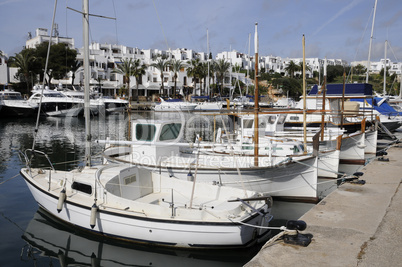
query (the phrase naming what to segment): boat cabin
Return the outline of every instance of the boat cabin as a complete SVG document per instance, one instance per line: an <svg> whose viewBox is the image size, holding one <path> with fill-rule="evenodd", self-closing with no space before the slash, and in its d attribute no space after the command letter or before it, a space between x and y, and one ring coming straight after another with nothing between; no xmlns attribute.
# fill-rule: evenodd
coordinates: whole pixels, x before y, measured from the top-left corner
<svg viewBox="0 0 402 267"><path fill-rule="evenodd" d="M178 143L182 140L184 128L182 122L178 121L138 120L132 122L132 141L134 141L132 148L133 153L139 154L145 160L149 159L152 163L156 160L158 163L162 157L167 157L172 155L176 155L180 152Z"/></svg>

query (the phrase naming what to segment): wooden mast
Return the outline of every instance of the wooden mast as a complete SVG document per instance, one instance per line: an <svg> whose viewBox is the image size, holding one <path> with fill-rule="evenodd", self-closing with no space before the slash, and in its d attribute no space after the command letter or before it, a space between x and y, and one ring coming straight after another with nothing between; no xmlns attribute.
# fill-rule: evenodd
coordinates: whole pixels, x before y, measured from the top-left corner
<svg viewBox="0 0 402 267"><path fill-rule="evenodd" d="M304 144L304 150L306 154L307 152L307 132L306 125L307 127L306 116L307 109L306 104L306 84L305 65L305 35L303 34L302 42L303 48L303 126Z"/></svg>
<svg viewBox="0 0 402 267"><path fill-rule="evenodd" d="M255 86L254 99L255 97L254 106L254 166L258 167L259 142L258 127L259 127L258 116L259 107L258 98L259 94L258 81L258 31L257 29L258 23L255 23L255 34L254 38L255 52Z"/></svg>
<svg viewBox="0 0 402 267"><path fill-rule="evenodd" d="M324 139L324 135L325 119L326 101L326 87L327 69L327 58L325 58L324 63L324 79L322 89L323 94L322 107L322 112L321 131L321 141L325 140Z"/></svg>
<svg viewBox="0 0 402 267"><path fill-rule="evenodd" d="M346 74L344 70L343 77L343 89L342 93L341 112L341 129L345 128L344 127L343 122L344 124L344 104L345 98L346 82Z"/></svg>
<svg viewBox="0 0 402 267"><path fill-rule="evenodd" d="M384 68L383 81L384 79L383 88L383 94L385 98L386 95L386 76L387 70L386 72L387 68L387 43L388 43L386 39L385 43L384 60Z"/></svg>

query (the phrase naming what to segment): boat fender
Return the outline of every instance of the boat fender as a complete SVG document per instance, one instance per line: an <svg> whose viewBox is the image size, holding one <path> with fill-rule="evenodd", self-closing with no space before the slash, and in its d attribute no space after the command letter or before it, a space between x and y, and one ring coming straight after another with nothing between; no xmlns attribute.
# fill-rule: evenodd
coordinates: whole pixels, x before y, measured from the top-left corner
<svg viewBox="0 0 402 267"><path fill-rule="evenodd" d="M96 217L98 208L96 204L97 203L94 203L91 208L90 224L90 227L93 229L95 227L96 223Z"/></svg>
<svg viewBox="0 0 402 267"><path fill-rule="evenodd" d="M60 213L63 207L64 202L66 198L66 191L64 187L60 192L58 200L57 209L58 213Z"/></svg>
<svg viewBox="0 0 402 267"><path fill-rule="evenodd" d="M187 175L187 181L189 181L193 182L194 180L194 178L191 172L191 170L190 170Z"/></svg>

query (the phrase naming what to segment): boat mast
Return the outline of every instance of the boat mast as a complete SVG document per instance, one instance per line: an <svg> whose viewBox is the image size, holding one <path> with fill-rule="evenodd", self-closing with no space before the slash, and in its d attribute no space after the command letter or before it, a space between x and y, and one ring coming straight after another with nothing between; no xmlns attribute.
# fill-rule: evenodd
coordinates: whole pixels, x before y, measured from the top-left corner
<svg viewBox="0 0 402 267"><path fill-rule="evenodd" d="M251 66L250 65L250 47L251 37L251 33L249 33L248 46L248 60L247 75L246 73L247 78L246 91L246 96L247 96L249 92L248 93L249 79L250 79L249 75L249 71Z"/></svg>
<svg viewBox="0 0 402 267"><path fill-rule="evenodd" d="M325 56L324 65L324 75L323 79L324 79L322 87L323 96L322 105L322 112L321 131L321 141L325 140L324 139L325 118L326 100L326 87L327 69L327 59Z"/></svg>
<svg viewBox="0 0 402 267"><path fill-rule="evenodd" d="M386 65L387 61L387 39L385 42L384 62L384 77L383 92L384 97L386 94L386 77L387 63Z"/></svg>
<svg viewBox="0 0 402 267"><path fill-rule="evenodd" d="M84 51L84 56L83 60L84 68L84 106L85 128L85 160L86 166L91 166L91 135L90 114L89 85L90 74L89 65L89 0L83 0L83 29Z"/></svg>
<svg viewBox="0 0 402 267"><path fill-rule="evenodd" d="M258 119L259 102L258 104L258 101L259 92L258 83L258 32L257 28L259 23L255 23L255 34L254 38L255 52L255 86L254 99L255 97L254 104L254 156L254 166L258 167L259 142L258 127L259 124Z"/></svg>
<svg viewBox="0 0 402 267"><path fill-rule="evenodd" d="M303 50L303 126L304 144L304 150L306 154L307 152L307 140L306 117L306 84L305 65L305 35L303 34L302 42Z"/></svg>
<svg viewBox="0 0 402 267"><path fill-rule="evenodd" d="M209 52L210 54L209 49L209 38L208 27L207 30L207 68L208 66L207 73L207 86L206 84L207 89L206 89L208 93L208 96L211 96L210 91L210 75L209 77L210 71L210 65Z"/></svg>
<svg viewBox="0 0 402 267"><path fill-rule="evenodd" d="M400 80L400 88L399 97L401 100L402 96L402 75L401 73Z"/></svg>
<svg viewBox="0 0 402 267"><path fill-rule="evenodd" d="M369 45L368 58L367 66L366 79L366 83L368 83L369 77L370 64L371 50L372 43L375 19L377 4L377 0L375 0L374 10L373 17L371 33L370 41Z"/></svg>

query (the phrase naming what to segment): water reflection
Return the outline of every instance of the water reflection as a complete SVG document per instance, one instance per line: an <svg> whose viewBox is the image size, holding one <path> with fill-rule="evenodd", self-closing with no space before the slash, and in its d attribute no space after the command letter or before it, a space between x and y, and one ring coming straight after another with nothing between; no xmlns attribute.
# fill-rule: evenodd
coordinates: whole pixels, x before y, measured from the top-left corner
<svg viewBox="0 0 402 267"><path fill-rule="evenodd" d="M224 251L196 251L164 249L153 247L149 247L124 243L115 243L107 239L103 239L75 231L70 228L54 221L44 210L39 209L29 223L22 237L27 243L22 252L21 261L27 261L40 262L43 264L55 265L55 262L61 266L170 266L242 266L257 252L254 250Z"/></svg>

